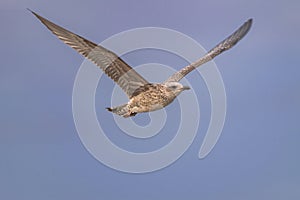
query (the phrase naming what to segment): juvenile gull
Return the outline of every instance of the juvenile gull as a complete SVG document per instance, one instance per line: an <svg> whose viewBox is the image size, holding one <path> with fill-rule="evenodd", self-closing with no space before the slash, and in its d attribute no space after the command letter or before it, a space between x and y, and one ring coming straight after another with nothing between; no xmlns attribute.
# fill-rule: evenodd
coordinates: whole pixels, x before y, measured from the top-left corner
<svg viewBox="0 0 300 200"><path fill-rule="evenodd" d="M172 102L182 91L190 89L190 88L179 83L182 78L199 66L211 60L218 55L232 47L246 35L250 28L252 23L252 19L249 19L232 34L209 51L205 55L195 62L183 68L171 76L164 83L150 83L146 80L116 54L103 47L92 42L59 26L30 10L46 27L62 41L93 62L105 72L115 83L119 85L129 98L129 102L120 106L109 108L107 110L124 117L129 117L134 116L138 113L154 111L163 108Z"/></svg>

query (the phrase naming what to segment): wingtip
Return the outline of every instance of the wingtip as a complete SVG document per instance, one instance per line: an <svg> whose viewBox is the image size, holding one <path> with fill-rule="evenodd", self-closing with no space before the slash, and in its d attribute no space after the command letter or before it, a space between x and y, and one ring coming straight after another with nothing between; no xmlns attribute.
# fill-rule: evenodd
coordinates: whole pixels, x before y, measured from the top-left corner
<svg viewBox="0 0 300 200"><path fill-rule="evenodd" d="M249 24L250 28L253 22L253 18L249 18L246 22L248 24Z"/></svg>
<svg viewBox="0 0 300 200"><path fill-rule="evenodd" d="M248 33L251 28L253 22L253 18L249 18L240 28L241 32L243 32L242 37L243 37Z"/></svg>
<svg viewBox="0 0 300 200"><path fill-rule="evenodd" d="M36 13L29 8L26 8L28 11L34 14Z"/></svg>
<svg viewBox="0 0 300 200"><path fill-rule="evenodd" d="M37 17L39 17L39 15L29 8L26 8L27 10Z"/></svg>
<svg viewBox="0 0 300 200"><path fill-rule="evenodd" d="M48 27L47 24L45 24L45 21L49 21L48 20L44 18L35 12L28 8L26 9L29 11L42 22L42 23Z"/></svg>

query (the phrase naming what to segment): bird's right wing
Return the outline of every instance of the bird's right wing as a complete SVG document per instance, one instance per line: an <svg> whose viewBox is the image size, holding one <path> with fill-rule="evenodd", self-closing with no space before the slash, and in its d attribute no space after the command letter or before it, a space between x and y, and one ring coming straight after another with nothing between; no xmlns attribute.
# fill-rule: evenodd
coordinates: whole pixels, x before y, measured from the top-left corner
<svg viewBox="0 0 300 200"><path fill-rule="evenodd" d="M175 73L166 80L165 82L177 82L179 81L185 76L196 68L205 63L211 60L218 55L234 46L237 43L248 33L252 24L252 19L250 19L247 21L232 34L213 48L207 53L205 55L195 62L183 68L179 71Z"/></svg>
<svg viewBox="0 0 300 200"><path fill-rule="evenodd" d="M74 49L85 57L92 61L98 66L112 79L120 86L130 99L135 90L148 83L148 81L146 80L133 69L130 66L114 53L108 50L103 47L92 42L59 26L44 18L34 12L30 10L47 28L61 40L68 45Z"/></svg>

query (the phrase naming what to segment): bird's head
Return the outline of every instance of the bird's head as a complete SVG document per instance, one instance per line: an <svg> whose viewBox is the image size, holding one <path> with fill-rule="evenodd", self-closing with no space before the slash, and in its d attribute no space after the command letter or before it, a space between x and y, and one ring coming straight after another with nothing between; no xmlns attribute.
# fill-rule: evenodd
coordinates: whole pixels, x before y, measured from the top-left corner
<svg viewBox="0 0 300 200"><path fill-rule="evenodd" d="M187 86L183 86L181 83L177 82L168 82L164 84L166 88L167 88L173 92L176 96L180 94L181 92L185 90L189 90L191 88Z"/></svg>

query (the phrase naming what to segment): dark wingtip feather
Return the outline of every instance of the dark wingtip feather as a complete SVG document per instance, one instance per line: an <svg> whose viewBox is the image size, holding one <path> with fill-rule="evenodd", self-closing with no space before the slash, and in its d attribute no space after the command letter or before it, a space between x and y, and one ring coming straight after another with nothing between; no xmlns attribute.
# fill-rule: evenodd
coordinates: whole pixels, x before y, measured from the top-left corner
<svg viewBox="0 0 300 200"><path fill-rule="evenodd" d="M246 22L245 22L243 26L245 27L245 36L247 32L248 34L248 30L249 31L251 27L253 22L253 18L248 19Z"/></svg>
<svg viewBox="0 0 300 200"><path fill-rule="evenodd" d="M45 19L30 9L28 8L26 9L30 12L35 16L44 24L47 26L44 21L49 21Z"/></svg>
<svg viewBox="0 0 300 200"><path fill-rule="evenodd" d="M38 14L33 11L29 8L26 8L27 10L37 17L38 17Z"/></svg>
<svg viewBox="0 0 300 200"><path fill-rule="evenodd" d="M252 24L253 20L253 18L249 18L247 22L251 24Z"/></svg>

